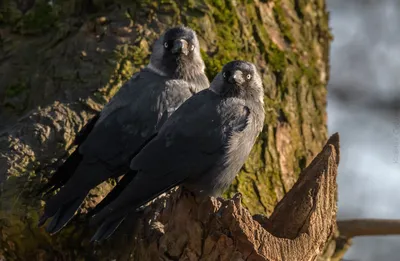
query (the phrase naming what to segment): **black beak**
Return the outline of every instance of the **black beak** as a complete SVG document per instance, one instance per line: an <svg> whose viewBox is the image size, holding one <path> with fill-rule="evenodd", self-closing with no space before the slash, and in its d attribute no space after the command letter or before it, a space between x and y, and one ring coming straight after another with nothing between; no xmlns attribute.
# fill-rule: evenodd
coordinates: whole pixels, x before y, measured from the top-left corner
<svg viewBox="0 0 400 261"><path fill-rule="evenodd" d="M171 51L173 54L177 54L182 53L186 55L187 55L189 51L188 50L188 42L186 40L182 39L178 39L174 41L173 46Z"/></svg>
<svg viewBox="0 0 400 261"><path fill-rule="evenodd" d="M243 77L243 73L239 70L237 70L233 72L230 76L228 80L229 83L234 84L241 84L245 81Z"/></svg>

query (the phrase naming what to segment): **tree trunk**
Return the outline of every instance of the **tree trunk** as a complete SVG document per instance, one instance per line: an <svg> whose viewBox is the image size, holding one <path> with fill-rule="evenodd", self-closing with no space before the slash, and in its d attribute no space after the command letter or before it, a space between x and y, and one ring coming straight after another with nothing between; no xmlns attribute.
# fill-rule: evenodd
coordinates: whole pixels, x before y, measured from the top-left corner
<svg viewBox="0 0 400 261"><path fill-rule="evenodd" d="M255 1L216 0L187 1L171 0L147 1L100 0L2 0L0 19L0 260L99 260L115 253L115 243L93 248L87 239L92 232L79 216L59 234L50 236L36 226L43 203L35 192L50 174L46 166L56 160L66 158L67 153L74 149L71 144L75 135L131 75L148 62L151 43L161 32L172 25L185 24L193 28L199 35L208 75L211 80L224 64L233 59L252 60L264 76L266 114L265 126L249 158L225 196L232 197L236 192L241 192L243 207L235 201L217 202L215 199L201 204L191 202L194 200L189 195L182 199L182 192L173 192L158 201L146 211L147 216L157 209L157 202L172 204L163 221L158 220L159 229L151 229L151 236L139 225L136 240L146 237L148 242L137 241L131 248L125 242L123 254L129 253L136 260L152 260L163 245L167 250L163 260L197 260L202 253L204 260L245 260L243 253L250 250L247 256L251 256L254 243L271 246L279 243L279 237L291 238L281 231L281 226L270 225L278 230L262 238L275 241L269 245L259 241L261 237L244 242L245 235L232 234L244 240L232 240L221 236L230 225L238 224L231 220L247 220L251 229L246 231L273 231L270 229L264 230L259 225L254 225L249 213L271 215L278 201L292 188L299 176L298 175L320 151L326 141L326 85L328 80L330 38L325 0L255 0ZM214 214L227 204L221 218L207 219L197 231L183 238L177 231L169 228L168 231L176 231L169 239L158 240L166 230L161 226L168 216L172 224L179 224L173 208L188 207L198 209L185 217L192 220L200 207ZM181 250L188 239L198 237L199 243L219 242L219 247L229 246L232 242L243 242L239 248L228 247L232 256L220 257L203 253L191 252L184 259ZM112 185L105 183L92 191L82 211L84 213L102 198ZM276 254L267 254L260 245L257 258L247 260L279 260ZM329 214L334 216L336 209L326 208L327 222L319 227L326 232L332 228ZM327 163L334 161L337 151L329 147L331 155L323 160L330 168L335 168ZM329 192L323 192L327 198L336 186L329 186ZM207 242L207 235L214 239ZM270 217L278 216L279 210ZM237 259L234 258L233 253L237 252ZM316 199L319 192L311 198Z"/></svg>

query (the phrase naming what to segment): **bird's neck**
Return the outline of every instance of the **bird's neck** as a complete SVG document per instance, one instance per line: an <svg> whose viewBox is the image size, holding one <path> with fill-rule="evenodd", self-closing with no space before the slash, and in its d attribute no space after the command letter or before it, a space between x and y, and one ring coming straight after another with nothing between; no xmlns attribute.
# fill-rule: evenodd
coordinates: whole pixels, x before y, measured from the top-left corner
<svg viewBox="0 0 400 261"><path fill-rule="evenodd" d="M241 99L245 101L252 101L252 103L256 106L260 107L264 107L264 96L262 90L254 89L249 89L251 88L244 89L240 87L236 88L232 88L232 86L227 86L226 89L222 88L219 91L220 95L226 98L233 97L235 97Z"/></svg>
<svg viewBox="0 0 400 261"><path fill-rule="evenodd" d="M175 80L182 80L188 82L188 83L198 87L198 91L209 87L209 82L204 72L204 63L200 62L196 62L190 63L178 60L177 59L177 63L173 66L167 67L162 64L154 63L150 62L146 68L150 70L154 73L160 76Z"/></svg>
<svg viewBox="0 0 400 261"><path fill-rule="evenodd" d="M188 82L197 82L198 78L203 76L204 74L204 64L199 62L190 62L179 59L177 59L177 63L172 73L172 77L176 79L180 79L184 80Z"/></svg>

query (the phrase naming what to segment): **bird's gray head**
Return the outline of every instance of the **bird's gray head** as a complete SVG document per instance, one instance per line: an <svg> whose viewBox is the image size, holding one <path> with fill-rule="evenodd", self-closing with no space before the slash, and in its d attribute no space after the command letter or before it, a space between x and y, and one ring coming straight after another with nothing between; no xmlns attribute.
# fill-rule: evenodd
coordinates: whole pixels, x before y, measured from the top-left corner
<svg viewBox="0 0 400 261"><path fill-rule="evenodd" d="M150 66L161 74L172 77L182 79L189 80L204 72L205 65L201 57L199 42L195 32L191 29L183 26L175 27L168 30L155 42L150 60Z"/></svg>
<svg viewBox="0 0 400 261"><path fill-rule="evenodd" d="M257 100L263 101L264 92L261 78L259 74L255 65L249 62L237 60L230 62L225 65L220 73L219 72L210 85L210 89L216 93L225 96L243 97L244 98L252 96L256 96Z"/></svg>

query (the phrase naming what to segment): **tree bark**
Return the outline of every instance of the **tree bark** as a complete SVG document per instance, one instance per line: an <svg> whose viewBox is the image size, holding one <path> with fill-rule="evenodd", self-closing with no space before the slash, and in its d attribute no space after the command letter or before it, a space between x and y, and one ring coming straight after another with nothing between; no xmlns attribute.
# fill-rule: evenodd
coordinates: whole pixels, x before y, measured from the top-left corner
<svg viewBox="0 0 400 261"><path fill-rule="evenodd" d="M325 0L281 0L247 1L227 0L215 1L207 0L195 1L161 0L157 1L89 0L54 1L36 0L5 1L1 2L0 101L0 256L8 260L28 259L47 260L97 260L108 248L98 247L94 253L87 239L93 231L85 225L82 215L58 235L50 236L36 226L43 203L35 191L51 174L46 166L50 163L63 158L72 150L71 144L76 134L84 125L108 100L130 76L148 62L151 43L160 33L170 26L182 23L192 27L199 35L208 75L211 80L225 63L236 58L254 62L263 74L266 110L265 127L241 172L225 196L230 198L240 191L242 204L249 212L236 203L208 201L206 210L213 214L227 204L229 211L220 220L232 215L241 220L248 220L248 226L266 239L278 240L281 228L269 235L250 219L250 214L272 215L275 206L294 185L300 173L319 152L326 140L326 86L329 74L328 60L330 36ZM101 199L111 186L109 181L91 192L82 210L83 214ZM200 211L189 196L179 201L180 195L177 191L171 198L167 196L163 199L178 208L187 205ZM198 236L213 231L218 234L227 228L227 223L213 227L210 222L221 222L218 217L203 223ZM146 256L144 243L131 248L137 261L139 252ZM229 237L215 241L224 246L246 235L234 235L234 240ZM249 260L277 260L271 253ZM250 242L239 241L252 250L261 237ZM177 221L172 209L168 216L172 223ZM153 249L161 249L156 241L152 241ZM146 213L154 213L157 203ZM242 255L245 248L234 248ZM331 225L328 221L323 227L327 230ZM174 260L174 256L183 256L172 254L169 259ZM138 226L139 235L144 231ZM221 260L210 256L209 260ZM155 224L165 224L159 220Z"/></svg>

